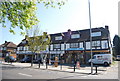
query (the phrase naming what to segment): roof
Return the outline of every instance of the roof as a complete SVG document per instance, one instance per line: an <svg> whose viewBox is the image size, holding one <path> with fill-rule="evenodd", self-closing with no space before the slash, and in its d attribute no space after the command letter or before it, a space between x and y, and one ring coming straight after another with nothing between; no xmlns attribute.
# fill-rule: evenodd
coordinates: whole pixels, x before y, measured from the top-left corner
<svg viewBox="0 0 120 81"><path fill-rule="evenodd" d="M18 46L12 42L9 42L5 41L5 43L1 45L0 46L3 47L11 47L16 48Z"/></svg>
<svg viewBox="0 0 120 81"><path fill-rule="evenodd" d="M65 43L63 42L70 43L77 42L86 41L90 41L90 29L86 29L80 30L72 31L70 29L66 32L57 33L53 34L49 34L51 38L51 42L52 44ZM107 39L108 39L109 35L109 30L106 28L100 27L96 27L98 28L93 28L91 29L93 33L94 32L99 32L100 31L101 32L101 36L95 37L92 38L93 42L94 40ZM24 46L28 44L28 41L25 39L23 39L22 42L19 43L17 47L22 46ZM70 39L70 34L69 36L70 33L71 32L71 34L80 34L80 38ZM55 40L56 35L57 36L62 36L62 40ZM26 43L21 43L24 41L26 41Z"/></svg>
<svg viewBox="0 0 120 81"><path fill-rule="evenodd" d="M67 37L67 42L71 43L74 42L87 41L89 41L90 39L90 29L86 29L82 30L71 31L72 33L73 34L80 34L80 38L72 39L68 39ZM93 39L91 40L103 39L108 39L109 34L109 30L105 28L101 27L97 27L99 28L93 28L91 29L93 33L94 32L99 32L100 31L101 32L101 36L91 38ZM67 35L67 32L64 32L60 33L50 34L52 43L60 43L61 41L61 43L65 42L66 38L62 35ZM61 40L55 40L56 35L57 36L63 36L63 39Z"/></svg>
<svg viewBox="0 0 120 81"><path fill-rule="evenodd" d="M23 39L17 46L17 47L21 46L25 46L28 45L28 41L25 39ZM25 43L22 42L25 41Z"/></svg>

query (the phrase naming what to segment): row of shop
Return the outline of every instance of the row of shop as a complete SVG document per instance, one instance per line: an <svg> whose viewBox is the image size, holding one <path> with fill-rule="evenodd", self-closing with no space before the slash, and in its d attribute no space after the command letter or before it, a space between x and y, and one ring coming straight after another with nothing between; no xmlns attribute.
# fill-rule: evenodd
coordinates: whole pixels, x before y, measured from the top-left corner
<svg viewBox="0 0 120 81"><path fill-rule="evenodd" d="M51 60L55 60L55 57L57 57L60 59L58 60L63 60L64 63L72 63L77 60L78 62L79 60L81 64L87 64L89 59L91 58L91 53L90 48L92 48L92 52L93 56L94 54L111 53L110 50L111 52L111 42L110 37L109 26L104 26L106 27L101 27L93 28L91 29L92 33L91 32L92 39L92 43L90 43L90 29L88 29L72 31L69 28L67 32L57 33L53 34L49 34L49 35L51 38L51 44L45 49L49 51L43 51L34 55L35 60L37 58L41 58L43 59L47 57ZM17 49L18 52L22 52L23 50L23 53L17 53L17 57L20 59L24 58L22 57L31 56L32 54L33 53L29 53L24 51L29 51L29 46L26 50L27 41L28 42L26 38L22 40L20 44L18 44ZM91 46L92 44L92 47Z"/></svg>
<svg viewBox="0 0 120 81"><path fill-rule="evenodd" d="M32 57L32 54L34 58L35 59L39 58L43 59L47 57L48 58L50 59L48 60L54 61L56 56L57 58L58 56L59 61L63 60L62 61L63 63L67 63L70 64L75 62L73 61L78 61L82 64L87 64L89 59L91 58L91 51L90 50L86 50L86 51L80 48L80 49L75 48L77 49L71 49L70 47L70 49L63 51L53 51L47 52L49 51L45 52L39 53L34 54L29 52L30 53L17 53L17 57L18 61L28 56L28 57ZM95 54L106 53L110 53L110 51L108 49L104 50L106 49L102 50L92 50L92 54L94 55Z"/></svg>

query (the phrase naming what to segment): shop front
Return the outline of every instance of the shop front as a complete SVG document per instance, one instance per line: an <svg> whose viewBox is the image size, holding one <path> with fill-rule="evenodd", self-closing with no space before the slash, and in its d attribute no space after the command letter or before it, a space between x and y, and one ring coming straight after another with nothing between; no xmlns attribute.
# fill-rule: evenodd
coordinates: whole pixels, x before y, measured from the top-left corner
<svg viewBox="0 0 120 81"><path fill-rule="evenodd" d="M80 63L80 64L84 64L85 63L84 54L84 49L82 48L70 48L66 50L65 53L65 57L64 55L65 61L65 63L72 64L77 61L81 62Z"/></svg>

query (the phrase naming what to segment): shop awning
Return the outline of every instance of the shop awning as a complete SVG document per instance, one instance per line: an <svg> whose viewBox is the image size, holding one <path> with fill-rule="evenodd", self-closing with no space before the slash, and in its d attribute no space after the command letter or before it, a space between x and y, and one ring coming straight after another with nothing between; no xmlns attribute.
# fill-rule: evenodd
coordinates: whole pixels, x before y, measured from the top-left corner
<svg viewBox="0 0 120 81"><path fill-rule="evenodd" d="M45 54L50 52L46 50L44 51L40 51L40 54L46 53Z"/></svg>
<svg viewBox="0 0 120 81"><path fill-rule="evenodd" d="M83 53L84 49L85 48L69 48L65 50L65 53Z"/></svg>
<svg viewBox="0 0 120 81"><path fill-rule="evenodd" d="M83 51L85 49L83 48L69 48L65 51Z"/></svg>

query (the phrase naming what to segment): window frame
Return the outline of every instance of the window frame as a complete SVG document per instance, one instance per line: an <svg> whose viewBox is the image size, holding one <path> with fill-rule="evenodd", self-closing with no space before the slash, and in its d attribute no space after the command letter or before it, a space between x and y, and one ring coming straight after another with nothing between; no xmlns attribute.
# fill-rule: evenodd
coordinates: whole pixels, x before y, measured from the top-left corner
<svg viewBox="0 0 120 81"><path fill-rule="evenodd" d="M70 47L73 48L79 48L79 43L70 43Z"/></svg>
<svg viewBox="0 0 120 81"><path fill-rule="evenodd" d="M100 31L96 32L92 32L91 34L91 37L98 37L102 35L102 32Z"/></svg>
<svg viewBox="0 0 120 81"><path fill-rule="evenodd" d="M57 36L56 35L55 40L62 40L62 36Z"/></svg>
<svg viewBox="0 0 120 81"><path fill-rule="evenodd" d="M80 38L80 34L72 34L71 36L71 40L72 39Z"/></svg>

